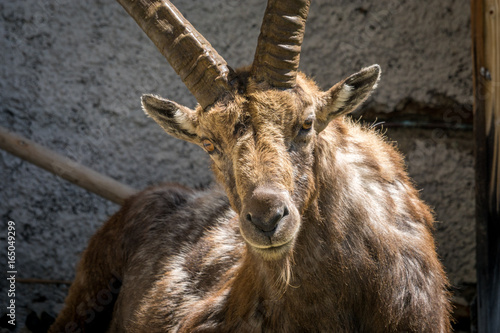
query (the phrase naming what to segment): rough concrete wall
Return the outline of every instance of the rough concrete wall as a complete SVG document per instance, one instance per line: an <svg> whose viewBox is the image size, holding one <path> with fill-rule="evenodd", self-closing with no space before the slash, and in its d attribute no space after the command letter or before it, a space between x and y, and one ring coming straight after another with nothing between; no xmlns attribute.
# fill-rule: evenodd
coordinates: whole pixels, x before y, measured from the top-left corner
<svg viewBox="0 0 500 333"><path fill-rule="evenodd" d="M205 154L197 147L169 137L140 110L139 96L146 92L159 94L192 107L195 102L174 72L140 29L118 4L110 0L71 1L67 0L19 0L0 2L0 124L83 164L139 189L165 181L176 181L191 186L207 186L213 181ZM383 79L371 102L390 112L400 100L409 97L423 103L430 103L435 94L443 94L465 105L471 104L471 73L469 39L469 2L449 0L404 1L344 0L340 1L316 0L312 5L302 52L301 70L314 77L322 88L326 89L345 76L373 63L379 63L383 70ZM2 151L0 155L1 186L0 190L1 248L5 249L6 223L10 220L16 221L18 278L72 279L78 257L92 233L118 207ZM438 220L437 237L440 254L454 283L474 282L474 252L471 133L451 134L439 141L432 139L432 131L397 130L389 132L408 154L409 171L415 178L425 200L435 208ZM187 0L173 2L234 68L251 63L265 4L264 0L237 1L233 0L196 1ZM23 315L30 310L56 312L64 297L67 287L17 284L18 319L23 322ZM6 304L6 295L2 291L1 304ZM1 291L5 290L5 279L1 279ZM3 264L6 254L3 249L0 254Z"/></svg>

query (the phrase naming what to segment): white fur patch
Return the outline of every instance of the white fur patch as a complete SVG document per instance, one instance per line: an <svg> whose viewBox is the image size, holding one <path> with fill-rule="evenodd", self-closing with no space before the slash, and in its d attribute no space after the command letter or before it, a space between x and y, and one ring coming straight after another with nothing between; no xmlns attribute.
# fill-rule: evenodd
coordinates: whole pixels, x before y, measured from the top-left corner
<svg viewBox="0 0 500 333"><path fill-rule="evenodd" d="M347 102L352 95L352 93L353 87L347 84L343 84L343 85L337 96L336 100L333 104L333 110L337 110L343 107Z"/></svg>
<svg viewBox="0 0 500 333"><path fill-rule="evenodd" d="M175 112L174 117L175 121L186 131L190 133L196 133L196 129L193 125L192 119L189 118L187 114L183 111L179 109L178 108Z"/></svg>

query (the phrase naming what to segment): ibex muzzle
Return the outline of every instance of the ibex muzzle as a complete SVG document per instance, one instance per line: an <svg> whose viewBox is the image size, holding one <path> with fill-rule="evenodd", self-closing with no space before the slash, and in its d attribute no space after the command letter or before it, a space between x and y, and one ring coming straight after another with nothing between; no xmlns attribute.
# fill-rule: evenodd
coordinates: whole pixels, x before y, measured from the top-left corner
<svg viewBox="0 0 500 333"><path fill-rule="evenodd" d="M264 235L271 237L276 233L279 224L283 218L289 215L289 208L290 202L286 193L281 193L272 188L266 187L261 187L254 191L251 198L246 205L242 213L242 217L244 216L245 220L253 224L258 230L263 232Z"/></svg>
<svg viewBox="0 0 500 333"><path fill-rule="evenodd" d="M300 226L300 216L287 191L280 191L273 187L269 186L260 186L254 190L249 198L244 202L243 209L240 215L240 226L241 232L246 241L252 246L255 251L262 255L266 259L273 259L287 252L293 243L293 240Z"/></svg>

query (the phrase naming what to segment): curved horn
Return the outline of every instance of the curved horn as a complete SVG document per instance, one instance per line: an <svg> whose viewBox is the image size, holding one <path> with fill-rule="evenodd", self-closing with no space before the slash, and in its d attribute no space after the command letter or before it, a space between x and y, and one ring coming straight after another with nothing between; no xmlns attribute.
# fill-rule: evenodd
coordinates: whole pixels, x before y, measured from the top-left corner
<svg viewBox="0 0 500 333"><path fill-rule="evenodd" d="M170 64L202 107L206 108L216 102L223 95L232 89L230 83L232 72L225 61L202 35L188 22L169 0L117 0L134 19L166 58Z"/></svg>
<svg viewBox="0 0 500 333"><path fill-rule="evenodd" d="M272 86L282 88L291 88L295 86L297 71L299 64L300 52L304 34L306 21L310 4L310 0L269 0L263 21L252 68L252 76L257 82L266 81Z"/></svg>

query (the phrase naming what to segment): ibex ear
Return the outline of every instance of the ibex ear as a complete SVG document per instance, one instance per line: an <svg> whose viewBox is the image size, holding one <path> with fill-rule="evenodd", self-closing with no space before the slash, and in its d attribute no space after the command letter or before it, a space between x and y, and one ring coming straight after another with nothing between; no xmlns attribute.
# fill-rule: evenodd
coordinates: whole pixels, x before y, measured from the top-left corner
<svg viewBox="0 0 500 333"><path fill-rule="evenodd" d="M174 137L187 141L196 143L199 141L196 133L197 121L197 116L195 111L169 100L153 95L143 95L141 98L142 105L144 112L152 118L168 133Z"/></svg>
<svg viewBox="0 0 500 333"><path fill-rule="evenodd" d="M317 112L315 126L317 132L322 131L328 124L331 120L335 118L353 111L370 96L371 92L376 88L381 72L379 65L373 65L363 69L361 71L350 76L338 83L325 93L322 106Z"/></svg>

